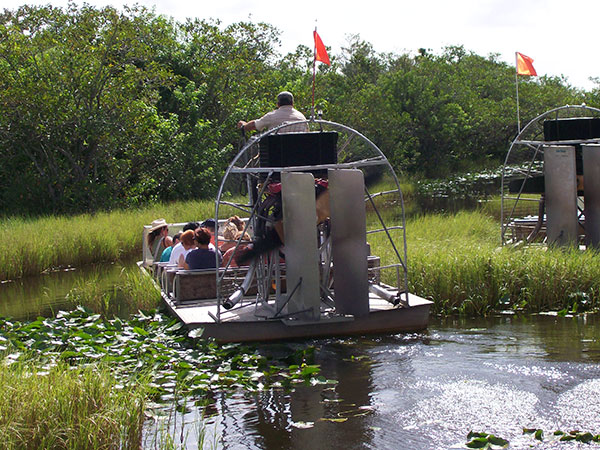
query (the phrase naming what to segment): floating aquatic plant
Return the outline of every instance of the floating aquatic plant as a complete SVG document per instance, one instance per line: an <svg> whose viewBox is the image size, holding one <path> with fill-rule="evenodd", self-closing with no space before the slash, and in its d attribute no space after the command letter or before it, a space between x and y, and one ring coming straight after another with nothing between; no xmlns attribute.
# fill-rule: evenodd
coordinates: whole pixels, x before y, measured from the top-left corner
<svg viewBox="0 0 600 450"><path fill-rule="evenodd" d="M180 322L154 311L145 313L141 312L128 321L116 318L109 320L81 306L72 311L60 311L55 318L40 318L28 323L13 322L6 319L0 319L0 351L4 352L4 359L7 363L34 359L45 365L51 366L61 362L83 367L97 363L109 364L123 383L135 383L139 377L150 377L150 398L159 401L172 401L175 389L181 396L192 395L201 400L210 399L211 392L226 388L243 388L247 390L258 390L268 386L292 387L294 383L322 384L332 382L319 376L320 368L311 363L314 348L309 347L292 354L293 364L287 364L285 360L270 360L251 347L236 344L218 345L214 341L190 338Z"/></svg>
<svg viewBox="0 0 600 450"><path fill-rule="evenodd" d="M590 432L585 432L577 430L573 430L569 432L565 432L560 430L557 430L549 435L549 440L555 441L557 440L561 442L574 441L588 444L593 442L596 443L600 443L600 434L595 435ZM528 435L533 435L537 441L544 441L544 433L542 429L528 428L523 428L523 434Z"/></svg>
<svg viewBox="0 0 600 450"><path fill-rule="evenodd" d="M465 444L467 448L486 449L494 449L507 448L509 444L509 441L491 434L480 432L475 432L471 431L466 437L471 440Z"/></svg>
<svg viewBox="0 0 600 450"><path fill-rule="evenodd" d="M577 430L566 432L559 430L555 431L546 439L544 430L537 428L523 428L523 434L533 436L535 440L542 442L546 440L564 442L569 441L574 441L588 444L593 442L600 443L600 434L595 435L590 432L585 432ZM467 448L480 449L484 449L507 448L509 444L508 440L483 432L476 432L470 431L467 437L470 441L465 444Z"/></svg>
<svg viewBox="0 0 600 450"><path fill-rule="evenodd" d="M473 197L486 197L493 193L499 192L502 169L500 166L497 170L486 170L475 173L465 173L449 177L445 179L426 180L422 180L417 183L417 191L420 196L462 198Z"/></svg>

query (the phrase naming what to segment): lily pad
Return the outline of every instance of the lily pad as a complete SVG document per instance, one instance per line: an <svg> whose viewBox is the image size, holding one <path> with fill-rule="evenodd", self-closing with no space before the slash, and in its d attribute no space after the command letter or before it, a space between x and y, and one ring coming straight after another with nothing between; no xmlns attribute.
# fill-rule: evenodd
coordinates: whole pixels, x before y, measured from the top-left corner
<svg viewBox="0 0 600 450"><path fill-rule="evenodd" d="M306 429L313 428L314 426L314 422L307 422L299 421L297 422L292 422L292 426L299 429Z"/></svg>

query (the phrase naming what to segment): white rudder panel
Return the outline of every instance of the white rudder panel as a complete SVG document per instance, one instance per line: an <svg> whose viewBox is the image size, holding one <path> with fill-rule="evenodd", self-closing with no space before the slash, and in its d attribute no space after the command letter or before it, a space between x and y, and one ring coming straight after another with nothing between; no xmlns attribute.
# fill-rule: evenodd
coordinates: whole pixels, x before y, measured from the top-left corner
<svg viewBox="0 0 600 450"><path fill-rule="evenodd" d="M290 172L281 174L283 207L287 295L292 295L287 305L286 314L304 311L293 316L306 320L317 320L320 316L320 281L316 221L316 209L314 179L313 174L305 173Z"/></svg>
<svg viewBox="0 0 600 450"><path fill-rule="evenodd" d="M364 196L364 177L362 171L356 169L328 170L330 200L331 222L332 251L334 270L334 293L336 308L340 313L363 317L369 313L368 256L368 250L366 240L366 214Z"/></svg>
<svg viewBox="0 0 600 450"><path fill-rule="evenodd" d="M596 144L582 145L584 196L585 228L585 241L587 246L598 248L600 247L600 145Z"/></svg>
<svg viewBox="0 0 600 450"><path fill-rule="evenodd" d="M549 245L575 245L578 239L577 226L577 188L576 171L575 148L571 146L559 146L545 145L544 150L544 172L546 207L547 239Z"/></svg>

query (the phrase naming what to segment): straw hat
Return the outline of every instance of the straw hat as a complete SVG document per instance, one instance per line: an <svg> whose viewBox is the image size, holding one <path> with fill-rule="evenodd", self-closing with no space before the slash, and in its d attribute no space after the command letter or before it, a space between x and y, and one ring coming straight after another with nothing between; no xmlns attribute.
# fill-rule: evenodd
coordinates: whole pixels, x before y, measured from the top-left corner
<svg viewBox="0 0 600 450"><path fill-rule="evenodd" d="M160 218L162 219L157 219L155 220L151 223L149 231L150 233L158 229L169 225L164 218Z"/></svg>

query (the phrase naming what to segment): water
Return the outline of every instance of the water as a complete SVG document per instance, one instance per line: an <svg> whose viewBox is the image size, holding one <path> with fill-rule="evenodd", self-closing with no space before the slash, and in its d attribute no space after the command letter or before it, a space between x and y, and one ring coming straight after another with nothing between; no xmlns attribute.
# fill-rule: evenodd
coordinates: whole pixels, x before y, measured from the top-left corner
<svg viewBox="0 0 600 450"><path fill-rule="evenodd" d="M117 281L121 275L124 267L131 267L135 264L132 260L127 262L98 264L46 273L41 275L23 278L15 280L0 282L0 317L10 317L17 320L27 320L34 319L38 316L51 316L61 309L73 307L66 298L67 294L75 287L90 282L97 283L102 289L110 289Z"/></svg>
<svg viewBox="0 0 600 450"><path fill-rule="evenodd" d="M211 443L204 448L251 449L441 449L464 448L469 431L488 432L509 440L511 449L600 448L597 444L539 442L521 432L523 428L542 428L547 436L556 430L569 431L575 429L600 434L600 318L594 316L573 318L545 316L500 316L488 319L434 320L426 333L372 338L319 340L308 342L317 347L316 358L324 376L340 382L334 386L299 386L292 392L269 390L256 394L240 393L219 396L209 413L214 416L202 419L200 409L194 409L184 417L185 448L196 448L198 424L203 423L205 439ZM259 346L260 352L271 353L301 348L307 342L282 345ZM181 436L180 428L174 435Z"/></svg>
<svg viewBox="0 0 600 450"><path fill-rule="evenodd" d="M557 430L568 431L575 429L600 434L600 316L569 318L543 315L527 316L499 315L491 318L465 319L432 319L427 332L407 335L319 340L258 346L256 350L266 354L284 355L310 345L316 346L315 363L320 365L324 377L338 381L338 385L316 386L299 385L293 392L271 389L259 393L239 392L217 394L210 408L204 409L189 401L186 415L177 414L157 425L148 420L144 448L157 448L156 438L166 431L181 448L197 449L198 436L205 436L204 448L247 449L439 449L464 448L469 430L487 432L509 440L511 449L549 449L600 448L597 444L584 444L540 442L522 434L522 428L542 428L548 435ZM92 280L108 287L120 276L123 264L110 264L45 275L0 285L0 315L24 319L50 313L68 305L63 298L74 285Z"/></svg>

